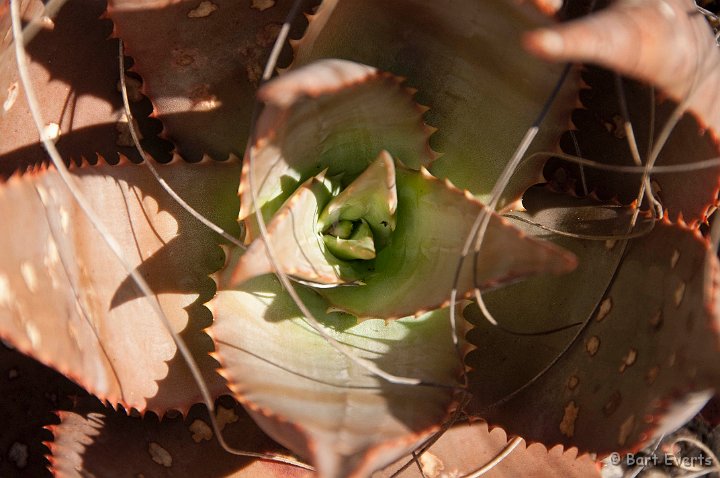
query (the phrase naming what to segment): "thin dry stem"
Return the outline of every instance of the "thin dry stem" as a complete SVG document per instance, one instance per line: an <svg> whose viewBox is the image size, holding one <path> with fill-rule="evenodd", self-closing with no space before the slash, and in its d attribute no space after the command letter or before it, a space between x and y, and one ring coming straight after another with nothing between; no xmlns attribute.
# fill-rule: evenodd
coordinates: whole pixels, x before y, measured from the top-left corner
<svg viewBox="0 0 720 478"><path fill-rule="evenodd" d="M172 188L161 176L155 167L142 146L135 125L134 118L129 103L126 84L124 60L124 47L121 39L119 42L119 70L121 86L121 90L125 113L130 133L136 149L143 160L143 164L147 167L156 180L167 193L184 209L200 222L211 230L215 232L234 245L244 250L247 248L242 242L208 219L191 206L175 192Z"/></svg>
<svg viewBox="0 0 720 478"><path fill-rule="evenodd" d="M516 447L522 443L523 439L519 437L515 437L488 463L477 470L462 477L463 478L477 478L485 474L493 469L500 464L503 460L509 456Z"/></svg>

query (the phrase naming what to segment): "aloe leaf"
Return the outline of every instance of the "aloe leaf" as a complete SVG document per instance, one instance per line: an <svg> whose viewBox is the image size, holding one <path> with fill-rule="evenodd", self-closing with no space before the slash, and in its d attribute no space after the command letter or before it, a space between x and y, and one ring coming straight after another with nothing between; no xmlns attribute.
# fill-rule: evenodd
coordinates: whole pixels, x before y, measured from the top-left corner
<svg viewBox="0 0 720 478"><path fill-rule="evenodd" d="M501 424L508 432L520 435L531 441L578 447L581 452L590 451L605 454L614 451L635 451L657 435L668 432L679 425L673 404L710 396L707 390L715 388L719 378L716 362L718 350L718 319L715 303L718 262L705 240L692 230L664 222L658 223L649 235L629 241L623 260L610 285L575 341L568 341L569 349L543 374L516 393L506 395L503 401L472 410L492 423ZM479 361L483 355L471 354L466 357L466 364L475 370L488 365ZM477 335L469 334L468 341L479 348L484 346ZM699 409L695 403L679 419L687 419Z"/></svg>
<svg viewBox="0 0 720 478"><path fill-rule="evenodd" d="M491 463L509 444L509 439L503 430L497 427L490 430L485 422L461 423L451 428L427 451L418 457L419 466L426 477L460 477L471 476ZM576 450L549 449L536 443L530 446L521 441L510 453L480 476L484 478L511 478L530 475L534 478L600 478L601 474L595 461L587 455L579 456ZM375 475L374 478L417 478L419 467L413 464L398 475L392 474L409 460L406 458Z"/></svg>
<svg viewBox="0 0 720 478"><path fill-rule="evenodd" d="M381 151L386 150L397 160L414 169L430 163L434 156L427 143L428 132L421 121L422 109L413 102L411 93L401 85L401 80L367 66L341 60L325 60L283 75L261 89L258 95L267 105L258 122L257 141L246 154L240 190L241 200L240 219L247 219L248 235L245 240L257 238L257 230L252 216L256 207L260 207L267 222L298 184L326 169L329 177L342 174L341 183L346 187L377 158ZM254 195L250 188L250 170L252 168ZM252 153L253 161L248 157Z"/></svg>
<svg viewBox="0 0 720 478"><path fill-rule="evenodd" d="M560 141L563 150L572 154L579 152L585 158L605 164L625 166L634 164L626 135L613 73L593 67L585 70L581 76L588 86L580 92L582 107L573 113L574 131L565 133ZM669 173L652 173L651 179L654 193L667 211L670 219L674 221L681 217L689 224L704 222L715 203L720 187L720 165L702 170L677 171ZM657 143L661 128L667 123L677 106L675 102L656 94L652 87L629 80L622 80L622 86L641 159L646 162L652 149ZM659 166L680 166L717 157L720 153L720 146L713 131L705 129L701 120L691 114L685 114L672 131L655 164ZM627 205L636 199L642 178L640 174L617 173L584 168L586 187L604 197L616 198Z"/></svg>
<svg viewBox="0 0 720 478"><path fill-rule="evenodd" d="M45 426L56 421L55 410L72 407L75 399L88 395L84 390L64 376L29 357L0 343L0 363L2 367L0 406L3 424L0 434L0 447L3 451L3 459L0 463L0 474L9 477L48 477L47 463L44 458L48 451L43 442L50 438Z"/></svg>
<svg viewBox="0 0 720 478"><path fill-rule="evenodd" d="M417 314L447 305L463 245L472 227L472 221L485 207L471 196L433 177L429 173L398 169L396 177L398 195L397 224L389 244L379 252L368 273L359 278L365 285L318 290L333 306L362 318L369 317L394 318ZM481 289L493 288L542 272L561 274L575 268L575 256L552 245L529 238L497 216L493 215L480 253L476 261L471 252L463 266L458 280L458 299L472 293L475 274Z"/></svg>
<svg viewBox="0 0 720 478"><path fill-rule="evenodd" d="M0 267L0 335L15 347L72 378L94 394L111 403L161 413L170 408L185 410L201 396L171 337L151 308L151 300L158 301L175 330L185 339L214 395L226 390L222 380L214 371L215 363L207 354L213 346L202 330L212 322L209 311L201 305L214 294L214 284L208 276L224 264L218 237L181 208L161 187L145 166L124 162L114 167L103 163L71 169L74 180L86 197L93 198L92 209L102 212L105 225L122 249L125 258L143 275L156 295L150 299L141 295L123 267L117 263L102 238L94 230L53 169L43 169L13 177L0 188L0 212L8 230L23 232L2 235ZM158 165L159 172L188 203L229 231L238 232L232 218L238 207L234 195L240 165L235 161L220 163L206 161L191 165L177 159L167 166Z"/></svg>
<svg viewBox="0 0 720 478"><path fill-rule="evenodd" d="M304 322L295 305L273 275L252 280L236 290L221 290L210 304L216 318L210 332L216 343L216 355L231 389L262 428L275 439L315 464L321 476L364 476L404 455L436 429L448 413L454 393L449 388L417 387L390 384L373 376L341 355ZM460 371L452 343L447 311L436 311L418 319L390 322L372 320L357 324L354 318L336 312L326 313L328 303L305 287L298 286L298 293L313 314L335 338L359 356L372 361L389 373L418 377L434 383L453 384Z"/></svg>
<svg viewBox="0 0 720 478"><path fill-rule="evenodd" d="M178 152L188 160L198 161L206 154L220 161L232 153L238 155L245 149L256 92L265 61L290 7L287 3L279 2L267 9L252 8L250 3L231 0L217 0L203 2L195 0L109 0L107 16L115 23L114 35L123 39L127 53L135 59L133 69L143 77L143 92L152 100L154 108L164 127L163 134L175 144ZM293 35L298 35L304 27L304 19L300 15L297 24L293 26Z"/></svg>
<svg viewBox="0 0 720 478"><path fill-rule="evenodd" d="M504 216L507 220L532 237L550 242L575 254L578 259L578 267L570 273L558 276L545 275L536 277L483 294L483 299L490 313L501 324L500 328L489 323L475 304L465 308L464 315L473 327L466 337L471 343L479 345L466 356L469 363L483 364L469 371L470 388L474 395L473 409L481 409L506 396L529 381L557 355L579 330L579 325L552 333L544 333L582 322L593 315L611 283L620 264L624 248L623 240L592 240L562 235L559 231L590 236L597 235L626 234L633 209L603 204L592 198L578 198L536 187L526 193L522 200L527 212L512 212ZM518 335L511 332L530 334L540 335Z"/></svg>
<svg viewBox="0 0 720 478"><path fill-rule="evenodd" d="M367 223L363 220L356 226L354 226L354 231L346 238L336 237L330 234L323 235L323 240L329 251L338 258L349 261L358 259L361 260L368 260L376 258L376 251L372 231ZM349 224L346 220L344 223Z"/></svg>
<svg viewBox="0 0 720 478"><path fill-rule="evenodd" d="M311 472L289 465L251 459L228 454L219 444L211 429L207 409L199 405L192 407L186 417L165 417L161 422L151 414L141 417L133 417L103 407L91 400L83 400L75 410L57 412L61 423L48 427L55 438L49 443L51 467L55 477L76 478L91 476L142 476L146 478L158 478L170 476L186 477L233 478L264 476L286 476L310 478ZM230 400L221 400L217 405L217 415L225 438L230 445L246 451L288 454L284 450L266 436L241 407Z"/></svg>
<svg viewBox="0 0 720 478"><path fill-rule="evenodd" d="M339 285L357 280L356 264L345 262L357 259L371 259L375 257L375 244L384 245L394 226L394 215L397 204L397 194L395 188L395 169L393 158L384 150L373 163L344 190L331 199L331 194L336 190L331 181L325 178L325 172L308 180L300 186L273 217L267 227L268 237L278 264L282 266L283 272L297 278L321 285ZM238 284L251 278L274 271L264 240L258 237L230 269L231 283Z"/></svg>
<svg viewBox="0 0 720 478"><path fill-rule="evenodd" d="M563 62L571 61L599 65L656 86L665 94L677 101L687 101L687 108L696 114L702 126L712 129L716 138L720 128L720 98L717 94L720 83L720 56L717 51L715 39L703 15L696 13L696 3L691 0L668 0L661 2L650 0L621 0L610 4L605 10L575 21L558 25L549 30L541 30L526 38L526 45L545 59ZM642 45L642 54L638 54L638 45Z"/></svg>
<svg viewBox="0 0 720 478"><path fill-rule="evenodd" d="M410 86L418 89L418 100L431 108L426 115L427 122L439 130L430 138L433 149L445 154L430 168L434 175L448 178L460 188L467 189L486 203L491 190L521 139L539 113L561 75L562 67L545 63L526 52L521 43L522 32L552 22L527 3L499 0L480 2L466 0L454 3L451 8L442 3L411 0L387 2L379 0L325 0L311 20L306 34L296 46L293 68L324 58L342 58L367 64L406 77ZM531 151L552 150L567 123L577 91L576 82L568 81L556 101ZM502 206L517 199L527 187L542 180L542 161L527 164L518 171L503 197Z"/></svg>
<svg viewBox="0 0 720 478"><path fill-rule="evenodd" d="M122 100L117 91L118 71L118 48L116 40L107 39L113 28L109 21L99 19L104 7L100 2L67 2L53 19L53 28L42 27L27 46L32 83L38 98L42 115L48 125L48 131L58 133L56 145L62 156L67 160L96 162L98 153L114 164L120 153L134 160L139 157L134 149L122 140L122 131L127 131L127 123L122 113ZM28 108L17 71L14 48L10 31L10 9L6 2L0 10L0 111L0 178L7 179L15 171L23 171L30 166L45 163L48 155L41 145ZM42 14L43 1L23 1L23 17L26 22Z"/></svg>

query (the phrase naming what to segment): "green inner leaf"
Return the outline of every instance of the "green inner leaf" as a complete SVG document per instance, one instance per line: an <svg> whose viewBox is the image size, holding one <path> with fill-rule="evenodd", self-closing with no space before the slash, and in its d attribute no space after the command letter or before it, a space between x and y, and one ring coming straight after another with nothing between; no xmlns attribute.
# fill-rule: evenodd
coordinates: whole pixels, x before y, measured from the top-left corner
<svg viewBox="0 0 720 478"><path fill-rule="evenodd" d="M354 225L353 221L343 220L333 224L327 231L326 234L333 236L340 239L346 239L350 237L353 231Z"/></svg>
<svg viewBox="0 0 720 478"><path fill-rule="evenodd" d="M329 201L332 188L324 173L308 180L300 186L273 217L267 226L267 238L270 243L277 262L285 273L299 279L323 285L338 285L356 280L357 274L355 268L332 254L325 245L317 217ZM239 258L228 266L231 284L238 284L257 276L274 272L265 241L258 237Z"/></svg>
<svg viewBox="0 0 720 478"><path fill-rule="evenodd" d="M392 232L395 228L395 214L397 207L397 194L395 182L395 168L393 159L387 151L383 151L375 161L343 191L330 201L320 216L318 223L322 229L343 221L357 222L362 219L369 227L374 237L375 243L380 249L386 244ZM332 234L344 240L348 237Z"/></svg>
<svg viewBox="0 0 720 478"><path fill-rule="evenodd" d="M356 225L349 221L342 221L343 224L349 224L352 229L354 227L353 232L346 238L339 237L329 234L323 236L324 241L331 253L340 259L349 260L359 259L366 260L374 259L376 254L372 231L365 220L361 220Z"/></svg>
<svg viewBox="0 0 720 478"><path fill-rule="evenodd" d="M422 122L422 110L413 100L411 93L401 85L401 80L364 65L341 60L324 60L284 75L266 85L260 93L268 104L258 122L258 140L250 150L253 154L253 183L257 204L250 193L249 174L251 163L246 155L240 189L241 199L240 219L246 220L249 241L258 236L253 214L255 208L260 207L267 222L300 183L326 169L330 176L342 174L341 185L346 187L368 168L382 151L386 150L406 166L416 169L431 162L434 157L427 143L428 133Z"/></svg>
<svg viewBox="0 0 720 478"><path fill-rule="evenodd" d="M445 306L448 302L463 244L470 231L472 219L485 209L481 203L433 177L426 171L419 172L398 168L396 178L398 201L396 216L397 224L387 246L378 252L376 259L368 266L369 272L360 277L364 285L317 290L335 307L361 317L393 318L407 316ZM470 255L461 270L458 285L459 298L472 291L475 275L481 289L491 288L541 272L564 273L575 267L574 256L555 246L526 237L516 228L507 224L498 216L492 215L483 247L476 261Z"/></svg>

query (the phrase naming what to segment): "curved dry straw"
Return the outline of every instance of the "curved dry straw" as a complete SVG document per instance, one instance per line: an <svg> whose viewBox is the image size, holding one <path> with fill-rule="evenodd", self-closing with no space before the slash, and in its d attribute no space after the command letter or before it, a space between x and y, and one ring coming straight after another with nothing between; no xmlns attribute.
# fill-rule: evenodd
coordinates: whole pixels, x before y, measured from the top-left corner
<svg viewBox="0 0 720 478"><path fill-rule="evenodd" d="M124 58L124 45L122 40L119 40L119 71L121 87L121 93L123 101L125 115L128 122L128 128L135 147L142 159L144 164L148 169L156 180L161 186L177 203L197 220L232 244L244 250L246 247L242 242L208 219L187 203L183 198L178 195L159 173L144 149L141 145L134 118L130 106L127 91L126 76Z"/></svg>
<svg viewBox="0 0 720 478"><path fill-rule="evenodd" d="M213 419L215 408L214 403L197 364L184 341L173 329L168 319L156 301L149 300L154 294L144 278L129 263L124 257L121 248L93 210L88 206L89 202L82 191L78 188L57 149L45 130L42 115L29 74L21 24L18 0L11 0L10 5L12 28L19 77L23 87L31 114L42 143L53 163L63 183L94 228L149 302L154 312L170 335L187 365L207 407ZM313 468L300 462L277 455L240 451L229 447L223 439L216 421L212 421L215 433L224 449L233 454L283 463L308 469Z"/></svg>
<svg viewBox="0 0 720 478"><path fill-rule="evenodd" d="M643 173L643 178L638 196L641 199L645 193L646 179L651 171L678 172L694 170L686 165L656 167L655 163L675 127L686 110L689 103L705 79L703 65L700 58L696 61L695 75L683 99L676 107L655 141L650 152L647 163L643 166L602 168L609 170L621 170L631 173ZM556 356L540 371L524 384L485 408L485 410L490 410L505 403L540 379L568 352L588 326L593 315L589 314L576 333ZM580 164L592 166L598 166L595 162L564 154L553 154L563 159L567 159ZM476 289L476 297L481 310L491 323L497 323L482 302L480 291ZM718 163L719 158L713 158L695 163L696 169L702 169ZM640 211L636 210L628 230L629 236ZM716 230L714 241L720 241L720 224ZM623 249L628 245L625 239L622 245ZM709 58L705 58L706 64L710 65ZM638 147L630 145L631 150ZM709 277L708 270L705 277ZM697 37L695 41L701 41ZM478 232L478 238L482 237Z"/></svg>

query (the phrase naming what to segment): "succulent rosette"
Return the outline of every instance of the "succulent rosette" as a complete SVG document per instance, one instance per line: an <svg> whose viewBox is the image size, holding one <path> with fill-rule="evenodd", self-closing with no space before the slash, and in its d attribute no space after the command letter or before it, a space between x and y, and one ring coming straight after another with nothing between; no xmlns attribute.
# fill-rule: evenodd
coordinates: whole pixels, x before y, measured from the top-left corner
<svg viewBox="0 0 720 478"><path fill-rule="evenodd" d="M717 387L719 263L704 225L718 206L719 56L705 19L688 13L692 0L621 0L576 22L557 23L605 2L569 0L561 13L553 1L324 0L292 23L290 44L276 78L261 83L263 65L291 5L272 1L123 0L54 2L22 1L31 81L19 79L7 1L0 4L0 97L0 212L10 233L0 236L0 337L18 351L1 350L13 363L1 390L31 408L48 396L45 381L17 351L30 355L81 385L62 382L73 398L40 407L59 411L50 447L52 471L59 476L306 476L306 470L271 461L289 450L323 476L366 476L399 459L415 458L424 476L472 473L513 437L598 454L634 451L688 419ZM40 112L84 202L47 161L23 93L33 88L38 96ZM575 452L562 453L562 470L536 464L529 450L513 452L509 476L541 468L552 476L591 476L592 459L578 472ZM117 91L120 65L129 104L145 140L139 147L129 137L134 123ZM460 258L477 218L488 218L481 247ZM487 425L453 427L429 455L421 446L460 419L487 421ZM595 67L566 66L551 61L588 61L654 84L650 86ZM147 165L181 198L216 227L207 228L170 194ZM255 453L256 461L227 453L215 435L218 430L232 447ZM522 159L500 193L496 187L512 159ZM218 402L213 421L198 405L229 394ZM91 394L113 407L161 416L133 417L92 400ZM10 459L22 458L22 447L0 440ZM105 233L87 219L87 206L99 214ZM535 456L552 463L554 454L535 446ZM153 296L143 293L131 271L147 282ZM122 39L124 64L118 65L117 37ZM126 268L107 245L114 239ZM476 303L476 289L483 294L485 311ZM12 418L38 416L25 408Z"/></svg>
<svg viewBox="0 0 720 478"><path fill-rule="evenodd" d="M314 40L313 29L329 15L342 17L344 4L324 3L296 48L296 64L260 89L258 96L265 106L244 159L239 194L247 250L236 249L218 278L219 292L210 305L216 321L211 329L223 375L259 424L277 440L316 463L321 473L330 476L368 473L406 453L434 432L457 403L462 367L453 343L449 311L452 288L456 286L458 300L471 296L475 287L487 291L539 273L563 274L576 266L574 255L550 243L533 239L485 207L478 197L489 198L489 188L512 153L511 143L501 136L503 123L466 137L478 120L471 109L483 111L494 101L502 108L513 107L513 97L476 97L479 88L491 88L495 81L482 75L490 66L482 55L448 72L447 83L426 77L425 65L418 63L405 79L392 74L406 66L401 52L384 54L399 61L383 71L363 63L337 59L322 59L300 66ZM441 59L440 50L513 47L466 36L447 40L442 35L451 20L441 15L431 23L432 37L417 22L422 14L403 25L373 32L379 36L421 30L416 54ZM311 328L272 273L281 272L291 278L302 301L337 341L392 375L420 379L422 387L388 383L340 354ZM518 15L505 25L503 36L517 45L523 28L544 20L540 12L501 3L490 6L462 5L467 14L487 24L497 18ZM515 114L531 117L531 111L554 86L559 69L543 66L523 80L543 86L512 93L534 99ZM491 214L482 249L458 270L460 252L477 215ZM508 70L529 68L526 62L539 63L524 54L507 65ZM447 106L430 128L425 122L435 104ZM455 170L453 180L473 185L473 190L459 189L441 172ZM466 82L462 99L449 109L451 96ZM505 149L479 148L489 136ZM483 156L491 157L494 167L482 168ZM476 177L462 177L477 168L486 169ZM417 97L427 98L430 109L416 102ZM443 138L433 148L430 143L437 134Z"/></svg>

